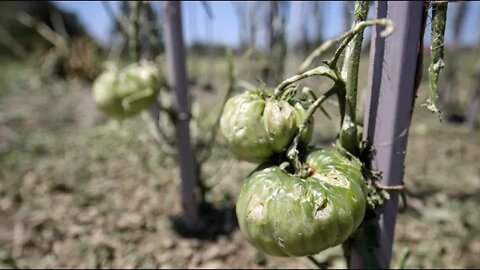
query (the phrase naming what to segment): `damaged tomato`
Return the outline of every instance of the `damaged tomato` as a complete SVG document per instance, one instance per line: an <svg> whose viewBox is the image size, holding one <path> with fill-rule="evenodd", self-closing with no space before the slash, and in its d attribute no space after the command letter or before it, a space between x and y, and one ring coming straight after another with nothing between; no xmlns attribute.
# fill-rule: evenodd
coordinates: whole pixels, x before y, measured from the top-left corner
<svg viewBox="0 0 480 270"><path fill-rule="evenodd" d="M307 178L301 178L289 173L277 165L266 163L261 165L247 177L243 184L236 206L236 213L241 231L250 243L267 254L275 256L304 256L316 254L323 250L343 243L358 227L363 219L366 206L366 189L364 179L361 172L361 162L354 158L348 158L335 150L316 150L310 152L306 157L306 163L310 169L311 173Z"/></svg>

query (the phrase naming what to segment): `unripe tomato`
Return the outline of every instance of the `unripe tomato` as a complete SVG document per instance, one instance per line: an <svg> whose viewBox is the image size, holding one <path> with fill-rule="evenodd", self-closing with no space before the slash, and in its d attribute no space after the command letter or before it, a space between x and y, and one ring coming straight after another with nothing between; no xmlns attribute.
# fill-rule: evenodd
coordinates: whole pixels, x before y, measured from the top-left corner
<svg viewBox="0 0 480 270"><path fill-rule="evenodd" d="M301 178L290 174L274 164L264 163L251 173L244 182L239 195L236 207L236 213L240 228L247 240L254 246L267 254L275 256L306 256L316 254L323 250L343 243L359 226L364 216L366 204L366 189L364 179L361 172L361 162L355 159L350 160L335 150L314 150L307 155L306 162L312 170L312 174L306 178Z"/></svg>
<svg viewBox="0 0 480 270"><path fill-rule="evenodd" d="M123 118L123 110L121 104L121 99L118 97L116 89L118 88L118 71L112 68L105 71L94 81L93 86L93 97L94 101L99 109L100 109L108 115L115 118Z"/></svg>
<svg viewBox="0 0 480 270"><path fill-rule="evenodd" d="M255 162L260 162L275 154L286 150L286 149L298 130L299 126L303 120L305 114L305 110L299 102L293 99L289 100L290 101L270 99L268 94L257 89L252 89L231 98L226 102L220 121L220 128L232 152L240 159ZM311 138L313 127L313 121L310 122L302 135L302 143L307 143Z"/></svg>
<svg viewBox="0 0 480 270"><path fill-rule="evenodd" d="M117 118L121 119L133 116L137 114L144 109L149 107L156 100L160 86L159 72L155 65L142 60L141 62L131 64L120 70L114 67L108 69L97 78L93 85L93 92L94 100L99 108L113 118Z"/></svg>

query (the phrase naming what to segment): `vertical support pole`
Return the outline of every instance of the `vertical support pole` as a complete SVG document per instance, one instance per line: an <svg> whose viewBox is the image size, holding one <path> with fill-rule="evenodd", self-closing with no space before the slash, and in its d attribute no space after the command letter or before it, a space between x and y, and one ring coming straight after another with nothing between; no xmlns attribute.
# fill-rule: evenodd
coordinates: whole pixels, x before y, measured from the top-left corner
<svg viewBox="0 0 480 270"><path fill-rule="evenodd" d="M173 90L172 101L173 108L176 116L175 120L177 140L176 141L178 152L177 156L181 183L182 204L185 221L185 225L190 229L194 230L199 228L200 222L198 211L197 199L195 195L195 190L197 187L196 163L191 143L189 127L190 115L188 95L183 36L181 5L180 1L165 1L166 15L164 27L165 35L165 46L167 58L169 81Z"/></svg>
<svg viewBox="0 0 480 270"><path fill-rule="evenodd" d="M392 35L384 39L379 37L379 28L372 32L372 41L368 88L368 100L365 112L364 123L364 138L370 141L375 147L376 154L372 163L373 168L382 172L382 184L387 186L392 185L401 185L403 181L404 167L408 133L415 96L415 78L416 80L418 54L423 37L421 33L424 5L424 1L376 1L376 14L378 18L387 17L393 21L395 29ZM398 192L392 191L389 199L379 210L379 218L374 221L375 234L378 241L372 255L380 267L384 269L390 268L395 225L398 208ZM366 262L367 258L363 258L353 251L350 261L350 267L358 269L371 267Z"/></svg>

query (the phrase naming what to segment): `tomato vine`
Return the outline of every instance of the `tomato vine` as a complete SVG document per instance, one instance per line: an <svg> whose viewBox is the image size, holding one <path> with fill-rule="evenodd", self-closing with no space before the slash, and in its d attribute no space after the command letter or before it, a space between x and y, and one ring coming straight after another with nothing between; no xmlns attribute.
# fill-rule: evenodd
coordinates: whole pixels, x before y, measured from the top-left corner
<svg viewBox="0 0 480 270"><path fill-rule="evenodd" d="M386 26L381 35L386 36L393 32L393 23L387 19L366 20L366 11L368 3L357 1L355 23L351 30L330 41L326 42L301 64L300 73L283 81L272 90L261 88L256 90L252 89L227 101L227 112L222 118L221 127L229 145L238 158L260 163L259 167L247 177L240 193L237 205L237 214L242 232L252 244L268 254L279 256L306 256L313 255L330 246L346 243L356 230L364 218L365 207L371 209L382 203L388 196L374 182L379 175L367 164L373 152L371 147L365 142L361 141L358 133L355 113L356 105L358 68L363 31L367 26L380 25ZM261 119L276 117L280 126L292 128L288 115L282 112L275 116L269 116L265 109L270 102L287 101L295 105L295 97L300 89L298 82L313 76L327 77L334 82L333 87L318 97L310 90L304 88L301 94L309 97L305 104L303 118L294 125L296 132L289 138L289 143L273 152L265 150L259 160L249 156L269 143L281 139L274 137L265 137ZM315 150L301 141L303 134L313 120L313 115L323 102L334 95L338 97L341 119L336 148L332 153ZM323 187L329 189L336 180L346 184L352 197L343 197L341 190L325 192L326 202L315 208L319 198L313 199L303 198L317 211L313 218L307 213L303 216L307 227L311 225L316 235L326 237L329 244L315 242L321 240L309 239L306 247L302 247L297 244L300 238L293 236L293 232L303 235L306 231L283 226L286 218L296 212L309 211L309 206L298 206L290 199L282 197L284 190L290 190L287 194L293 198L300 195L287 184L298 185L307 192L322 192ZM345 200L353 197L358 203L344 210L348 213L355 213L356 219L352 220L349 227L335 235L321 229L318 218L322 207L342 207L335 202L333 193ZM318 56L329 47L341 41L332 58L315 68L305 71ZM361 188L355 191L354 176L344 178L346 171L359 173ZM339 154L333 163L317 163L309 161L313 155L329 161L332 157L327 156ZM333 212L325 215L326 224L336 223ZM342 164L357 163L358 167L342 171ZM337 66L343 52L346 51L342 70ZM282 134L290 134L289 129L284 129ZM284 183L277 182L280 177ZM283 212L286 208L293 211ZM340 178L332 177L338 174Z"/></svg>

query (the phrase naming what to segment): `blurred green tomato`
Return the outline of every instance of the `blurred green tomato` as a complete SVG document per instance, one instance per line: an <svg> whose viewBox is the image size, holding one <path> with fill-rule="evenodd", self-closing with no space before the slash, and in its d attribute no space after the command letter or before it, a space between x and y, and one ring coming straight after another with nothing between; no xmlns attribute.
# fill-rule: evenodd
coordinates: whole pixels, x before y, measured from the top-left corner
<svg viewBox="0 0 480 270"><path fill-rule="evenodd" d="M131 64L120 70L114 67L109 68L97 78L93 85L93 94L94 100L99 108L113 118L122 119L134 116L144 109L148 108L155 100L158 94L161 83L158 70L154 64L144 61Z"/></svg>

